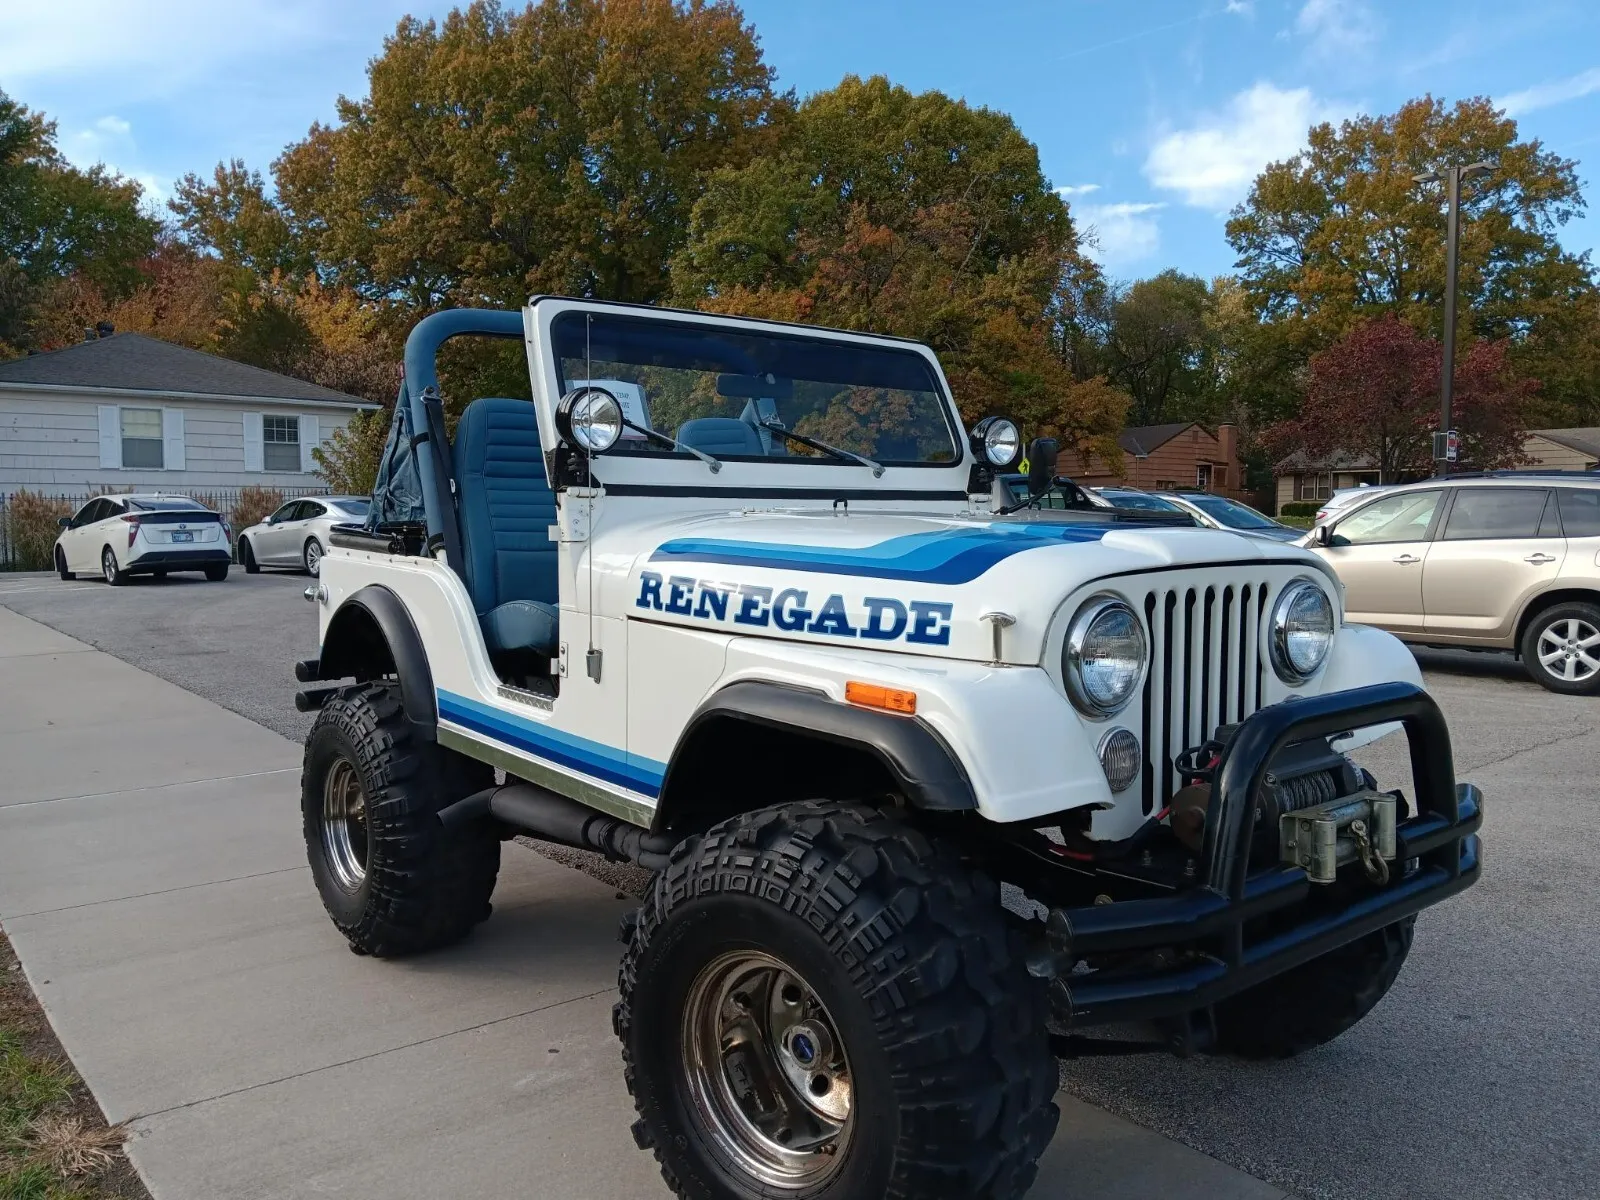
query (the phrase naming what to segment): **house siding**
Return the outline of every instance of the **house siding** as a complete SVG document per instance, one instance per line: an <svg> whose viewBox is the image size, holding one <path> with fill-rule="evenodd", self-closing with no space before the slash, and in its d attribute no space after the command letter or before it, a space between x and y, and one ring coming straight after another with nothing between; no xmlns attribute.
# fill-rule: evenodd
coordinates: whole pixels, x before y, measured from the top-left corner
<svg viewBox="0 0 1600 1200"><path fill-rule="evenodd" d="M1596 457L1536 434L1530 434L1524 443L1523 452L1530 461L1529 466L1541 469L1582 471L1590 469L1597 461Z"/></svg>
<svg viewBox="0 0 1600 1200"><path fill-rule="evenodd" d="M1120 475L1100 459L1079 460L1079 471L1069 473L1074 480L1086 486L1110 486L1123 485L1152 490L1164 488L1193 489L1197 487L1198 469L1203 464L1212 468L1211 491L1251 503L1258 502L1259 496L1242 490L1243 470L1230 434L1230 444L1198 425L1193 425L1160 445L1145 457L1123 452ZM1217 472L1226 469L1226 480L1218 480Z"/></svg>
<svg viewBox="0 0 1600 1200"><path fill-rule="evenodd" d="M147 399L86 390L81 393L17 390L0 390L0 495L23 489L77 495L112 488L168 489L229 488L258 485L289 492L323 484L315 473L245 471L244 422L247 411L317 418L320 443L347 424L355 409L290 402L214 401L170 399L154 393ZM154 407L182 410L184 417L185 467L180 470L148 470L101 467L98 407L103 404L124 407Z"/></svg>

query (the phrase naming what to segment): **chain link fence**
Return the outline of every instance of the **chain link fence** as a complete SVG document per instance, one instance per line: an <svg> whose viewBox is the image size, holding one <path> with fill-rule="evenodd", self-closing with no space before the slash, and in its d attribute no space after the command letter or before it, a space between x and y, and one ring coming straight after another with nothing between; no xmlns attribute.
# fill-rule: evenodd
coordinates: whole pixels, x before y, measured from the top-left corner
<svg viewBox="0 0 1600 1200"><path fill-rule="evenodd" d="M59 518L72 515L91 499L104 495L119 494L114 490L67 492L23 489L10 493L0 493L0 571L36 571L53 569L53 547L59 532ZM164 488L161 494L187 497L224 516L235 533L264 519L289 499L299 496L329 494L329 488L298 488L291 493L249 485L242 488Z"/></svg>

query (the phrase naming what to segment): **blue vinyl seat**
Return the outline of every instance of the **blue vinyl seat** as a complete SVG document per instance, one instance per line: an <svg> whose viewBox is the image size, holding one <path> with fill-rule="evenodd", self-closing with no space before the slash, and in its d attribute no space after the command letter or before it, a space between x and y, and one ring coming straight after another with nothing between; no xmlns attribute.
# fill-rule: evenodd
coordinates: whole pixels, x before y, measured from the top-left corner
<svg viewBox="0 0 1600 1200"><path fill-rule="evenodd" d="M754 426L740 419L720 417L708 417L684 421L676 435L678 441L715 457L728 456L763 456L764 450L760 435Z"/></svg>
<svg viewBox="0 0 1600 1200"><path fill-rule="evenodd" d="M491 656L554 657L558 646L558 547L547 532L556 519L555 497L547 481L534 404L526 400L483 397L469 404L459 420L452 451L465 578Z"/></svg>

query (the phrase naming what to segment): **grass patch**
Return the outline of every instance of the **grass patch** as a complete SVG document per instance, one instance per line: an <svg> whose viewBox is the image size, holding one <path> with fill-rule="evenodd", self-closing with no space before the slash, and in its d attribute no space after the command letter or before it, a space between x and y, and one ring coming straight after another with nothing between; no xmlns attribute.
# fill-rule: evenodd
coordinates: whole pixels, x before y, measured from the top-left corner
<svg viewBox="0 0 1600 1200"><path fill-rule="evenodd" d="M0 931L0 1200L150 1200L122 1150L127 1134L122 1128L108 1127L99 1108L61 1050L4 935Z"/></svg>

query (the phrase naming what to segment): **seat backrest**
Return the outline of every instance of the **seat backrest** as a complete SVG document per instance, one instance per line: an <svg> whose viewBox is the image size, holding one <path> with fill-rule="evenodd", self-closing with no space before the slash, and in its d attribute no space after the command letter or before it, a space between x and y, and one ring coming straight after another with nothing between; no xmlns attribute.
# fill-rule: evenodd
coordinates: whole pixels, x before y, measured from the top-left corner
<svg viewBox="0 0 1600 1200"><path fill-rule="evenodd" d="M762 455L764 451L759 434L753 426L739 419L722 417L709 417L686 421L679 428L676 436L678 441L715 457L725 455Z"/></svg>
<svg viewBox="0 0 1600 1200"><path fill-rule="evenodd" d="M534 404L526 400L483 397L468 404L457 426L452 453L467 588L479 616L512 599L558 603L557 545L547 534L556 519L555 497L547 481Z"/></svg>

